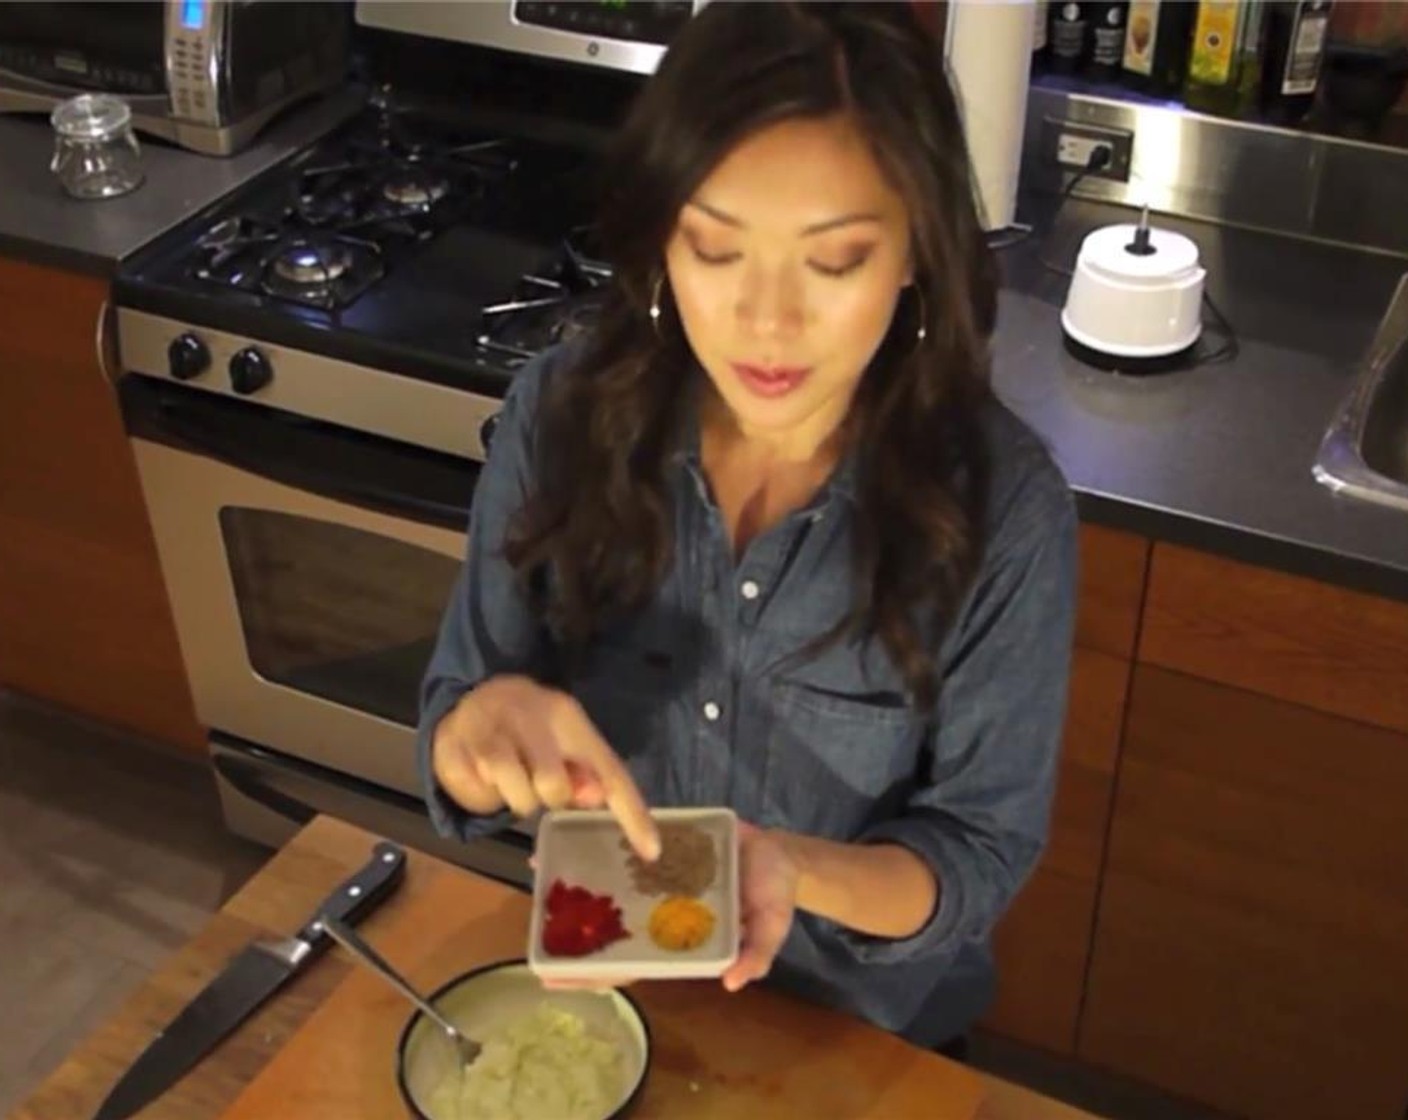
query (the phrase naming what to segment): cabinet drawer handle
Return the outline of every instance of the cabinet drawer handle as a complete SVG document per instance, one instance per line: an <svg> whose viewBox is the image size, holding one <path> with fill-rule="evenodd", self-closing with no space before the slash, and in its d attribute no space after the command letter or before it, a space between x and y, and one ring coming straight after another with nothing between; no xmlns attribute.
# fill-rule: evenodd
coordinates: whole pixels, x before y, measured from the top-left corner
<svg viewBox="0 0 1408 1120"><path fill-rule="evenodd" d="M94 343L98 369L101 377L110 384L114 379L109 369L107 339L108 341L108 323L112 309L109 301L104 299L98 313L95 328L95 336Z"/></svg>

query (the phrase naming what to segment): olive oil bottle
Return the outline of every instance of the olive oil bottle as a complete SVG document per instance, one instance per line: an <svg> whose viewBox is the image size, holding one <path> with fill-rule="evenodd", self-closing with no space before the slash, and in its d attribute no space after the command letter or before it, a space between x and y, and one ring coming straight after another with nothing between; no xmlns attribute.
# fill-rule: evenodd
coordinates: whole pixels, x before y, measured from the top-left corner
<svg viewBox="0 0 1408 1120"><path fill-rule="evenodd" d="M1191 44L1187 76L1184 86L1184 100L1189 107L1202 112L1236 117L1251 105L1256 91L1256 53L1259 22L1256 5L1248 0L1198 0Z"/></svg>
<svg viewBox="0 0 1408 1120"><path fill-rule="evenodd" d="M1184 82L1196 5L1178 0L1131 0L1128 16L1128 25L1122 61L1122 80L1129 87L1154 96L1169 97L1178 95Z"/></svg>

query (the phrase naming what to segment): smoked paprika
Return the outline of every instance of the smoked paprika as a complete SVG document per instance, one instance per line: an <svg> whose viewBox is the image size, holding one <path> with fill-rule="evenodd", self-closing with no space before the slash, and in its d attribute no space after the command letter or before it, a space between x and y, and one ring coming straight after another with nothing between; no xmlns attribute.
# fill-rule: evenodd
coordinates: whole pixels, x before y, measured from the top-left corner
<svg viewBox="0 0 1408 1120"><path fill-rule="evenodd" d="M549 955L579 957L599 951L618 940L631 936L623 926L621 909L609 895L596 895L583 888L565 884L560 878L552 883L546 901L546 914L543 931L543 948Z"/></svg>

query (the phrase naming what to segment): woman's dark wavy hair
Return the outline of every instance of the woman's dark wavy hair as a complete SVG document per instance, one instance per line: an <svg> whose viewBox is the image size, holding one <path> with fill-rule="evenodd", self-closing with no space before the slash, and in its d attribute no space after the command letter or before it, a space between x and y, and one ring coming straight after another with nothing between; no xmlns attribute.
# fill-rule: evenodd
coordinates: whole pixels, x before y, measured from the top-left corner
<svg viewBox="0 0 1408 1120"><path fill-rule="evenodd" d="M606 163L600 233L614 273L600 321L570 370L550 379L536 430L536 485L511 525L505 552L525 591L567 647L580 649L606 625L646 606L670 569L674 544L668 477L697 366L667 299L657 333L648 314L678 214L700 182L745 137L782 120L846 114L856 122L911 214L915 288L902 297L890 329L860 384L846 434L858 464L851 611L801 653L812 654L839 640L879 638L921 711L938 697L934 650L979 564L986 471L976 415L987 395L988 343L996 313L996 272L979 225L961 122L937 46L906 3L728 3L715 0L685 27L630 111Z"/></svg>

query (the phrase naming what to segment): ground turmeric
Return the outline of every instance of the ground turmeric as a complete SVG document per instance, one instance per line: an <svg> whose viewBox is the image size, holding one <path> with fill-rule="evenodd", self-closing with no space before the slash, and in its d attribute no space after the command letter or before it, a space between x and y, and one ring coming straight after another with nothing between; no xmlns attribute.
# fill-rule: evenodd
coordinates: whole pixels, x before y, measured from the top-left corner
<svg viewBox="0 0 1408 1120"><path fill-rule="evenodd" d="M672 896L659 903L653 910L649 919L648 927L651 938L660 948L671 951L687 951L698 947L707 941L714 927L715 915L709 907L697 899L683 896Z"/></svg>

